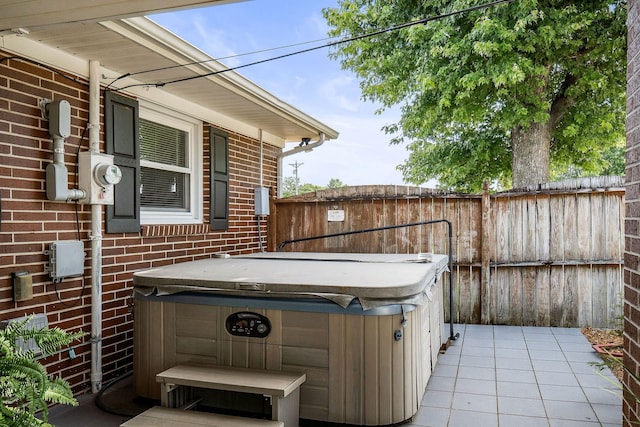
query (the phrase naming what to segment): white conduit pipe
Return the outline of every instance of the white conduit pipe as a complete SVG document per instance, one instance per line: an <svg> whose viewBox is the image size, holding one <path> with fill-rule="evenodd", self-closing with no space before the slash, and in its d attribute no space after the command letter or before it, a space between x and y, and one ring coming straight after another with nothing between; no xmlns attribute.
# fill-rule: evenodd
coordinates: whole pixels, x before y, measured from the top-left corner
<svg viewBox="0 0 640 427"><path fill-rule="evenodd" d="M259 130L259 145L260 143L259 152L259 186L261 190L263 187L263 173L264 175L263 166L263 159L264 155L263 150L264 146L263 135L263 131L261 127ZM265 252L264 244L263 243L261 215L257 215L256 217L258 233L259 248L261 252Z"/></svg>
<svg viewBox="0 0 640 427"><path fill-rule="evenodd" d="M101 293L102 265L102 206L98 204L91 204L91 228L89 236L91 243L91 265L92 289L91 308L91 379L92 393L98 393L102 387L102 297ZM89 61L90 72L89 77L90 81L89 94L89 137L90 151L94 153L100 153L100 63L96 61Z"/></svg>

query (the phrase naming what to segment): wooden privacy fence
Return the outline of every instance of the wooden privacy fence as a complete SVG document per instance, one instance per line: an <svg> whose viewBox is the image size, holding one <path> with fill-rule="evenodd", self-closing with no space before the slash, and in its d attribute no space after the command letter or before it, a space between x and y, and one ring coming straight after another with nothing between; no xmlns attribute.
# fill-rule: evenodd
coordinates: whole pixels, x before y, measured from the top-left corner
<svg viewBox="0 0 640 427"><path fill-rule="evenodd" d="M447 194L436 190L399 186L369 186L347 187L310 193L293 198L272 200L269 222L269 250L276 250L280 242L307 237L440 219L451 221L453 229L453 272L454 322L470 323L574 327L612 327L622 316L624 229L624 191L622 179L618 177L600 177L549 184L538 188L515 192L475 195ZM447 223L440 223L359 234L289 244L282 250L303 252L448 253ZM445 303L447 321L450 314Z"/></svg>

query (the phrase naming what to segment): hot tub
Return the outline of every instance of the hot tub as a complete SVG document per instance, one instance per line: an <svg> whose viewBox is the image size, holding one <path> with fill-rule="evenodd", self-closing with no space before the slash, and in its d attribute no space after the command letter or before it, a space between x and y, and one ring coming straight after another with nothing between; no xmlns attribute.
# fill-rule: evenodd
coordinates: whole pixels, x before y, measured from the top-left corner
<svg viewBox="0 0 640 427"><path fill-rule="evenodd" d="M299 372L306 372L307 378L300 391L300 418L327 422L360 425L388 425L408 420L417 412L444 337L444 325L441 274L447 269L447 257L442 255L339 254L279 252L209 259L172 265L135 273L134 382L137 395L159 399L159 386L154 378L156 374L177 364L193 363Z"/></svg>

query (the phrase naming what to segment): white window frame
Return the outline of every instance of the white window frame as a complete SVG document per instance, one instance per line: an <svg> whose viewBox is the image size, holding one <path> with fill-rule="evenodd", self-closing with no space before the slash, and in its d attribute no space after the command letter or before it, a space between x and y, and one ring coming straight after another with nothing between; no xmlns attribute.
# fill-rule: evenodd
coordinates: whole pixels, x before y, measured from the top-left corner
<svg viewBox="0 0 640 427"><path fill-rule="evenodd" d="M189 209L183 212L162 210L155 210L150 207L140 206L140 212L141 224L147 225L160 224L203 224L203 218L203 153L203 123L199 120L161 106L141 101L139 111L139 117L148 120L178 129L187 133L188 147L188 153L187 157L190 180L189 185ZM147 167L151 165L156 168L158 164L140 159L140 167ZM167 166L167 170L175 170L175 167Z"/></svg>

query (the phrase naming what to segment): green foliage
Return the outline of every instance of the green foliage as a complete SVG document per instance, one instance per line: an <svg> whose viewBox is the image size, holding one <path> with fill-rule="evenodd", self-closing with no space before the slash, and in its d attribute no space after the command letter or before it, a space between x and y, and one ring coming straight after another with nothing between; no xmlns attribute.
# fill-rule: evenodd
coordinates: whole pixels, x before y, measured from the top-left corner
<svg viewBox="0 0 640 427"><path fill-rule="evenodd" d="M331 55L359 77L364 100L379 102L383 109L400 104L402 114L399 122L385 127L386 133L399 135L391 143L409 143L410 157L400 168L408 182L419 184L435 178L446 188L476 191L484 179L509 185L513 152L511 138L513 130L527 131L533 124L548 124L550 130L551 170L560 175L572 167L587 173L597 173L620 159L607 159L606 152L624 136L626 48L626 0L599 0L578 2L566 0L520 0L515 2L457 15L338 45ZM339 7L323 10L332 36L352 37L426 17L433 17L477 5L477 1L463 0L416 1L412 0L339 0Z"/></svg>
<svg viewBox="0 0 640 427"><path fill-rule="evenodd" d="M338 188L346 186L340 179L335 178L331 178L327 186L322 186L308 183L300 184L299 179L297 180L293 177L285 177L283 181L283 192L282 197L288 197L301 194L322 190L328 188Z"/></svg>
<svg viewBox="0 0 640 427"><path fill-rule="evenodd" d="M331 178L327 186L327 188L339 188L347 186L339 179L337 178Z"/></svg>
<svg viewBox="0 0 640 427"><path fill-rule="evenodd" d="M68 333L59 328L46 329L48 328L35 329L28 326L29 316L22 321L13 322L0 332L0 425L10 427L50 426L47 421L48 413L48 404L53 403L77 405L68 383L62 379L50 376L39 362L32 350L22 350L17 344L17 340L22 339L25 343L32 338L45 356L55 353L63 346L67 345L83 336L82 332ZM42 420L35 416L39 411L42 415Z"/></svg>

